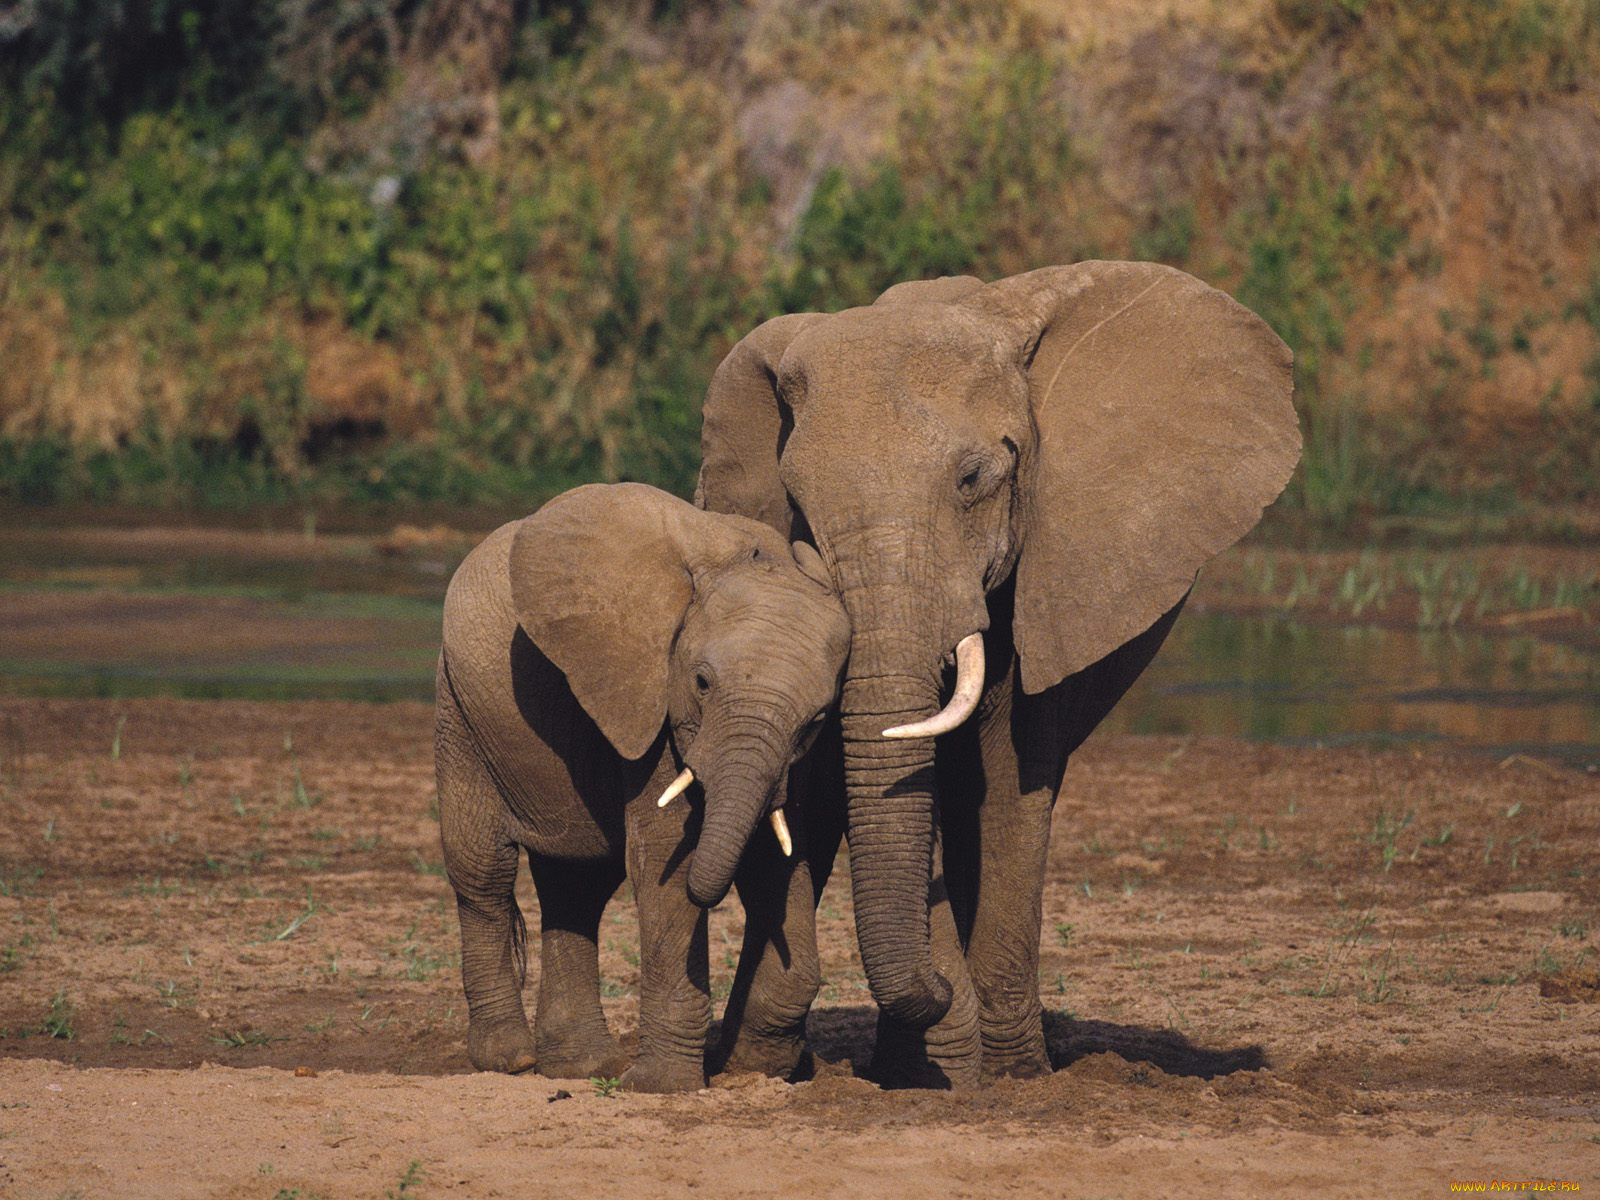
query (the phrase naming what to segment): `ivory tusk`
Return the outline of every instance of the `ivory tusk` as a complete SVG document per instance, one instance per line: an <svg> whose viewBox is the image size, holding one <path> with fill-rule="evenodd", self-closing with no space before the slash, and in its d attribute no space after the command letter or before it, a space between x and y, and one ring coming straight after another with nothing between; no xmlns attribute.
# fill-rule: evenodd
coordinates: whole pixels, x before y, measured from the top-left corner
<svg viewBox="0 0 1600 1200"><path fill-rule="evenodd" d="M955 688L950 700L942 710L925 720L884 730L882 736L889 739L904 739L940 736L960 726L974 711L981 693L985 674L985 661L982 633L972 633L963 638L956 646L957 679Z"/></svg>
<svg viewBox="0 0 1600 1200"><path fill-rule="evenodd" d="M686 767L681 772L667 787L661 795L657 802L658 808L663 808L684 791L694 782L694 776L692 770Z"/></svg>
<svg viewBox="0 0 1600 1200"><path fill-rule="evenodd" d="M793 847L791 836L781 808L772 810L769 819L783 853L787 857L792 857Z"/></svg>

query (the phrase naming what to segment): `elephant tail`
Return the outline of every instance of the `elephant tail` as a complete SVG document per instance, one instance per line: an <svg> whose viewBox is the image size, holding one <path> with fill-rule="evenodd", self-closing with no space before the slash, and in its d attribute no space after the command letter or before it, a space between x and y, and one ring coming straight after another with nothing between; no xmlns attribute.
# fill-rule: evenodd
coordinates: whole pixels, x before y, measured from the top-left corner
<svg viewBox="0 0 1600 1200"><path fill-rule="evenodd" d="M515 975L519 990L525 985L527 966L527 928L525 918L513 894L510 898L511 918L511 946Z"/></svg>

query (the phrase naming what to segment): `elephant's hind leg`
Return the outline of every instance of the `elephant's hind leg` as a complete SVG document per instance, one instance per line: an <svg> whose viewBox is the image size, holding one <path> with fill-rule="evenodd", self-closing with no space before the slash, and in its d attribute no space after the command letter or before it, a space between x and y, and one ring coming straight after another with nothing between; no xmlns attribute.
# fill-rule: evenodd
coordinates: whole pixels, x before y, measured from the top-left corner
<svg viewBox="0 0 1600 1200"><path fill-rule="evenodd" d="M603 909L623 879L622 865L603 862L571 862L529 855L541 911L541 972L535 1025L538 1071L545 1076L564 1079L615 1078L621 1075L628 1060L609 1031L600 1003L598 936Z"/></svg>
<svg viewBox="0 0 1600 1200"><path fill-rule="evenodd" d="M514 893L520 851L504 830L502 798L483 765L453 700L441 694L436 716L436 762L442 842L447 873L456 896L462 943L462 974L469 1012L468 1054L477 1069L517 1073L534 1066L534 1045L520 997L526 958L526 930Z"/></svg>

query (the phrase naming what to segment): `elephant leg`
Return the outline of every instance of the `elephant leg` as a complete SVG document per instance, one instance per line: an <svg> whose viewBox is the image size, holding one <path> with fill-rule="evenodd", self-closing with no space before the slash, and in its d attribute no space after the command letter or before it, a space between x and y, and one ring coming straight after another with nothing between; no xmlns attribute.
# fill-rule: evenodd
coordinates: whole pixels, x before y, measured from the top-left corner
<svg viewBox="0 0 1600 1200"><path fill-rule="evenodd" d="M816 942L814 893L802 835L795 859L785 859L771 834L763 826L747 849L735 884L745 911L745 930L737 971L722 1023L721 1037L713 1057L714 1071L749 1071L788 1078L800 1063L805 1047L805 1020L820 985L820 968Z"/></svg>
<svg viewBox="0 0 1600 1200"><path fill-rule="evenodd" d="M456 896L462 946L462 976L469 1012L468 1055L476 1069L517 1073L535 1066L534 1044L520 997L525 965L525 927L514 892L520 854L501 821L503 800L483 765L452 699L441 695L436 718L436 759L442 846L448 877Z"/></svg>
<svg viewBox="0 0 1600 1200"><path fill-rule="evenodd" d="M706 1086L705 1061L711 1014L709 987L707 913L690 900L686 884L691 856L687 851L700 822L688 803L679 802L661 810L648 798L630 805L627 814L627 869L638 907L640 946L639 1053L634 1063L622 1077L623 1088L636 1091L667 1092L697 1090Z"/></svg>
<svg viewBox="0 0 1600 1200"><path fill-rule="evenodd" d="M529 854L529 859L541 909L541 970L535 1031L539 1073L552 1078L617 1078L626 1064L626 1056L608 1028L600 1003L598 936L603 909L623 879L620 864L604 862L569 862Z"/></svg>
<svg viewBox="0 0 1600 1200"><path fill-rule="evenodd" d="M1050 696L1020 700L1013 720L1013 688L1005 686L999 703L986 715L973 752L981 763L984 795L974 814L976 876L967 890L972 899L966 958L979 1003L985 1075L1029 1077L1049 1073L1038 981L1042 899L1052 811L1065 761L1060 706Z"/></svg>
<svg viewBox="0 0 1600 1200"><path fill-rule="evenodd" d="M1181 599L1149 628L1094 665L1037 695L1025 696L1018 685L1015 658L989 697L994 702L983 710L975 753L962 754L964 768L981 768L981 800L976 809L976 879L971 881L972 911L966 958L979 1002L985 1075L1034 1076L1051 1070L1043 1032L1038 973L1043 893L1053 809L1070 754L1088 737L1151 661L1184 605Z"/></svg>
<svg viewBox="0 0 1600 1200"><path fill-rule="evenodd" d="M982 1045L980 1037L978 1004L961 945L942 866L942 834L936 832L933 859L937 873L929 889L929 916L934 968L952 984L953 1000L945 1017L928 1029L911 1029L879 1012L877 1038L869 1074L886 1087L925 1087L961 1090L976 1086L981 1078Z"/></svg>

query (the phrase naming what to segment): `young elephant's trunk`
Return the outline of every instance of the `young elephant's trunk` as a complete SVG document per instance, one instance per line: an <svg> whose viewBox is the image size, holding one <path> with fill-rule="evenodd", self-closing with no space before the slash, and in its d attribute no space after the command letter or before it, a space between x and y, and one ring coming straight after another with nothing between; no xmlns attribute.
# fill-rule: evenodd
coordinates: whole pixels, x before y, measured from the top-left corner
<svg viewBox="0 0 1600 1200"><path fill-rule="evenodd" d="M687 886L692 901L704 907L712 907L723 899L731 885L746 846L768 812L775 791L783 780L788 756L770 743L774 740L755 730L728 738L722 749L696 757L709 765L703 778L705 804L700 835L689 868Z"/></svg>

